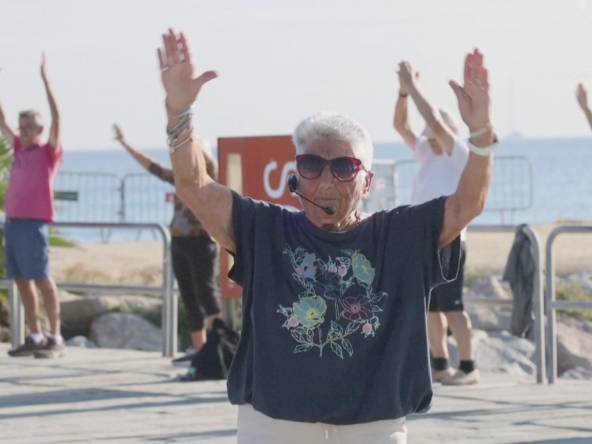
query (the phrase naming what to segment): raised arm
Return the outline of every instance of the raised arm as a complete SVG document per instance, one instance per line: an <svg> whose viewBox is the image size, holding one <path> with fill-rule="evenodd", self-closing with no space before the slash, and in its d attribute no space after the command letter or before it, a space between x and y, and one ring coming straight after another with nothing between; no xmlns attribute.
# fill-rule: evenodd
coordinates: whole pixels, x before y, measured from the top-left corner
<svg viewBox="0 0 592 444"><path fill-rule="evenodd" d="M8 144L12 147L14 143L15 132L11 128L6 121L4 112L2 107L0 103L0 132Z"/></svg>
<svg viewBox="0 0 592 444"><path fill-rule="evenodd" d="M448 154L451 155L454 144L454 134L450 128L445 124L437 107L431 104L419 88L418 77L414 72L409 62L404 61L399 64L399 76L406 85L408 89L409 93L426 124L436 139Z"/></svg>
<svg viewBox="0 0 592 444"><path fill-rule="evenodd" d="M589 107L587 97L587 92L582 83L579 83L576 90L576 95L579 106L581 107L584 113L592 130L592 112Z"/></svg>
<svg viewBox="0 0 592 444"><path fill-rule="evenodd" d="M159 178L164 181L174 184L174 178L172 169L163 166L153 158L139 150L129 143L129 142L125 137L120 127L116 123L113 126L115 138L126 150L140 165Z"/></svg>
<svg viewBox="0 0 592 444"><path fill-rule="evenodd" d="M481 213L485 205L491 182L493 165L493 158L491 153L487 154L483 152L477 154L473 148L466 166L463 172L456 192L447 199L445 206L444 222L439 240L440 247L446 246L456 238L464 227L468 225L470 221ZM488 72L483 63L483 54L476 50L465 58L464 83L462 87L457 83L451 80L450 84L458 100L459 109L463 120L471 132L479 135L471 138L470 142L477 147L489 147L495 142L495 135L490 120L490 102L488 76Z"/></svg>
<svg viewBox="0 0 592 444"><path fill-rule="evenodd" d="M232 195L230 189L216 182L208 175L206 163L199 141L194 138L190 110L204 84L218 76L214 71L207 71L197 77L188 43L183 33L176 35L172 29L163 36L164 47L158 50L158 55L162 77L162 82L166 92L166 105L168 117L167 128L170 134L171 159L175 177L175 185L177 194L197 217L211 236L224 248L235 253L235 244L232 226Z"/></svg>
<svg viewBox="0 0 592 444"><path fill-rule="evenodd" d="M49 81L47 73L47 66L45 54L43 52L42 57L41 74L46 91L51 115L51 123L49 137L48 141L51 147L57 148L61 135L61 125L60 116L53 89Z"/></svg>
<svg viewBox="0 0 592 444"><path fill-rule="evenodd" d="M410 125L408 117L408 100L409 92L408 85L404 78L401 75L401 69L398 73L400 87L397 101L395 107L395 111L393 123L394 128L402 137L405 142L412 150L415 149L417 139L417 135Z"/></svg>

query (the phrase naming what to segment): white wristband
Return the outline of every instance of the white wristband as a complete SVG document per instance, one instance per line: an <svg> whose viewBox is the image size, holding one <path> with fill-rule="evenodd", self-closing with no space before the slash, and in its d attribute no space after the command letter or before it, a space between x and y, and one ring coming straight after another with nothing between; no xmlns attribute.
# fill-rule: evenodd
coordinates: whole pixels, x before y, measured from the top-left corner
<svg viewBox="0 0 592 444"><path fill-rule="evenodd" d="M482 128L474 132L471 132L470 134L470 138L473 138L478 137L486 133L492 126L490 122L487 122Z"/></svg>
<svg viewBox="0 0 592 444"><path fill-rule="evenodd" d="M473 144L469 138L468 143L468 147L470 151L476 154L483 156L487 156L493 153L493 151L499 146L498 140L496 135L492 144L485 147L479 147Z"/></svg>

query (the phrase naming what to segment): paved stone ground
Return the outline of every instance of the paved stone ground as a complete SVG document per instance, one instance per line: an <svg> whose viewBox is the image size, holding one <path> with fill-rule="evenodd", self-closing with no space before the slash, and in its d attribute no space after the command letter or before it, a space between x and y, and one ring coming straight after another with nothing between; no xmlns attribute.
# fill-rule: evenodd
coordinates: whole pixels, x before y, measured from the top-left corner
<svg viewBox="0 0 592 444"><path fill-rule="evenodd" d="M107 441L111 443L202 442L214 444L234 443L236 439L236 408L228 404L224 382L181 383L173 381L174 376L184 371L173 367L157 353L102 349L69 349L68 357L57 360L41 360L7 357L8 344L0 344L0 443L90 443ZM435 405L431 413L409 417L409 443L565 443L576 444L592 443L592 382L563 381L554 386L538 386L531 381L500 375L485 375L481 385L470 387L436 387Z"/></svg>

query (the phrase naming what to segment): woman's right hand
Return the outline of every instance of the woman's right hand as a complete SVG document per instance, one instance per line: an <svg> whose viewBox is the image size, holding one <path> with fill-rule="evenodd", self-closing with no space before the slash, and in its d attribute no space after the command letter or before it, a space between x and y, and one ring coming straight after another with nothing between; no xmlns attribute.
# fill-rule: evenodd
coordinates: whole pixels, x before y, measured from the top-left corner
<svg viewBox="0 0 592 444"><path fill-rule="evenodd" d="M577 85L576 93L576 97L579 105L584 110L588 108L587 92L582 83L581 83Z"/></svg>
<svg viewBox="0 0 592 444"><path fill-rule="evenodd" d="M114 139L120 142L122 142L124 138L123 132L122 131L120 127L116 124L115 125L114 123L113 128L115 135Z"/></svg>
<svg viewBox="0 0 592 444"><path fill-rule="evenodd" d="M216 71L207 71L196 77L196 69L192 62L191 54L186 37L183 33L177 34L170 28L168 33L163 35L163 48L158 48L158 56L161 73L161 79L167 95L166 102L168 114L172 116L178 115L190 108L196 99L202 86L209 81L217 77Z"/></svg>

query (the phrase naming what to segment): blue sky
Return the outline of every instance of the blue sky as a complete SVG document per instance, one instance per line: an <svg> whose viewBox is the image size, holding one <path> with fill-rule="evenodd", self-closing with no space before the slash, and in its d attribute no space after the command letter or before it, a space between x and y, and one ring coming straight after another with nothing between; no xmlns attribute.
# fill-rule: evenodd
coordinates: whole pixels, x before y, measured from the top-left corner
<svg viewBox="0 0 592 444"><path fill-rule="evenodd" d="M342 111L364 124L376 142L399 141L390 123L399 82L394 72L398 62L405 58L420 71L422 88L433 102L452 111L457 107L447 81L461 78L464 53L478 46L485 54L491 77L495 127L502 137L515 130L529 137L569 137L590 134L573 92L578 81L584 81L592 91L592 40L581 40L591 34L592 1L580 0L439 0L389 1L305 0L291 1L253 0L249 1L227 0L0 0L0 100L12 125L16 126L17 111L32 107L49 116L39 72L42 49L47 52L49 70L64 118L64 142L67 149L115 149L118 145L112 140L111 123L119 122L130 140L141 148L165 146L163 96L155 54L162 32L170 26L188 33L199 70L216 69L221 76L206 86L198 103L195 121L198 131L213 141L218 137L291 133L299 121L318 110ZM420 129L421 120L414 111L412 123Z"/></svg>

